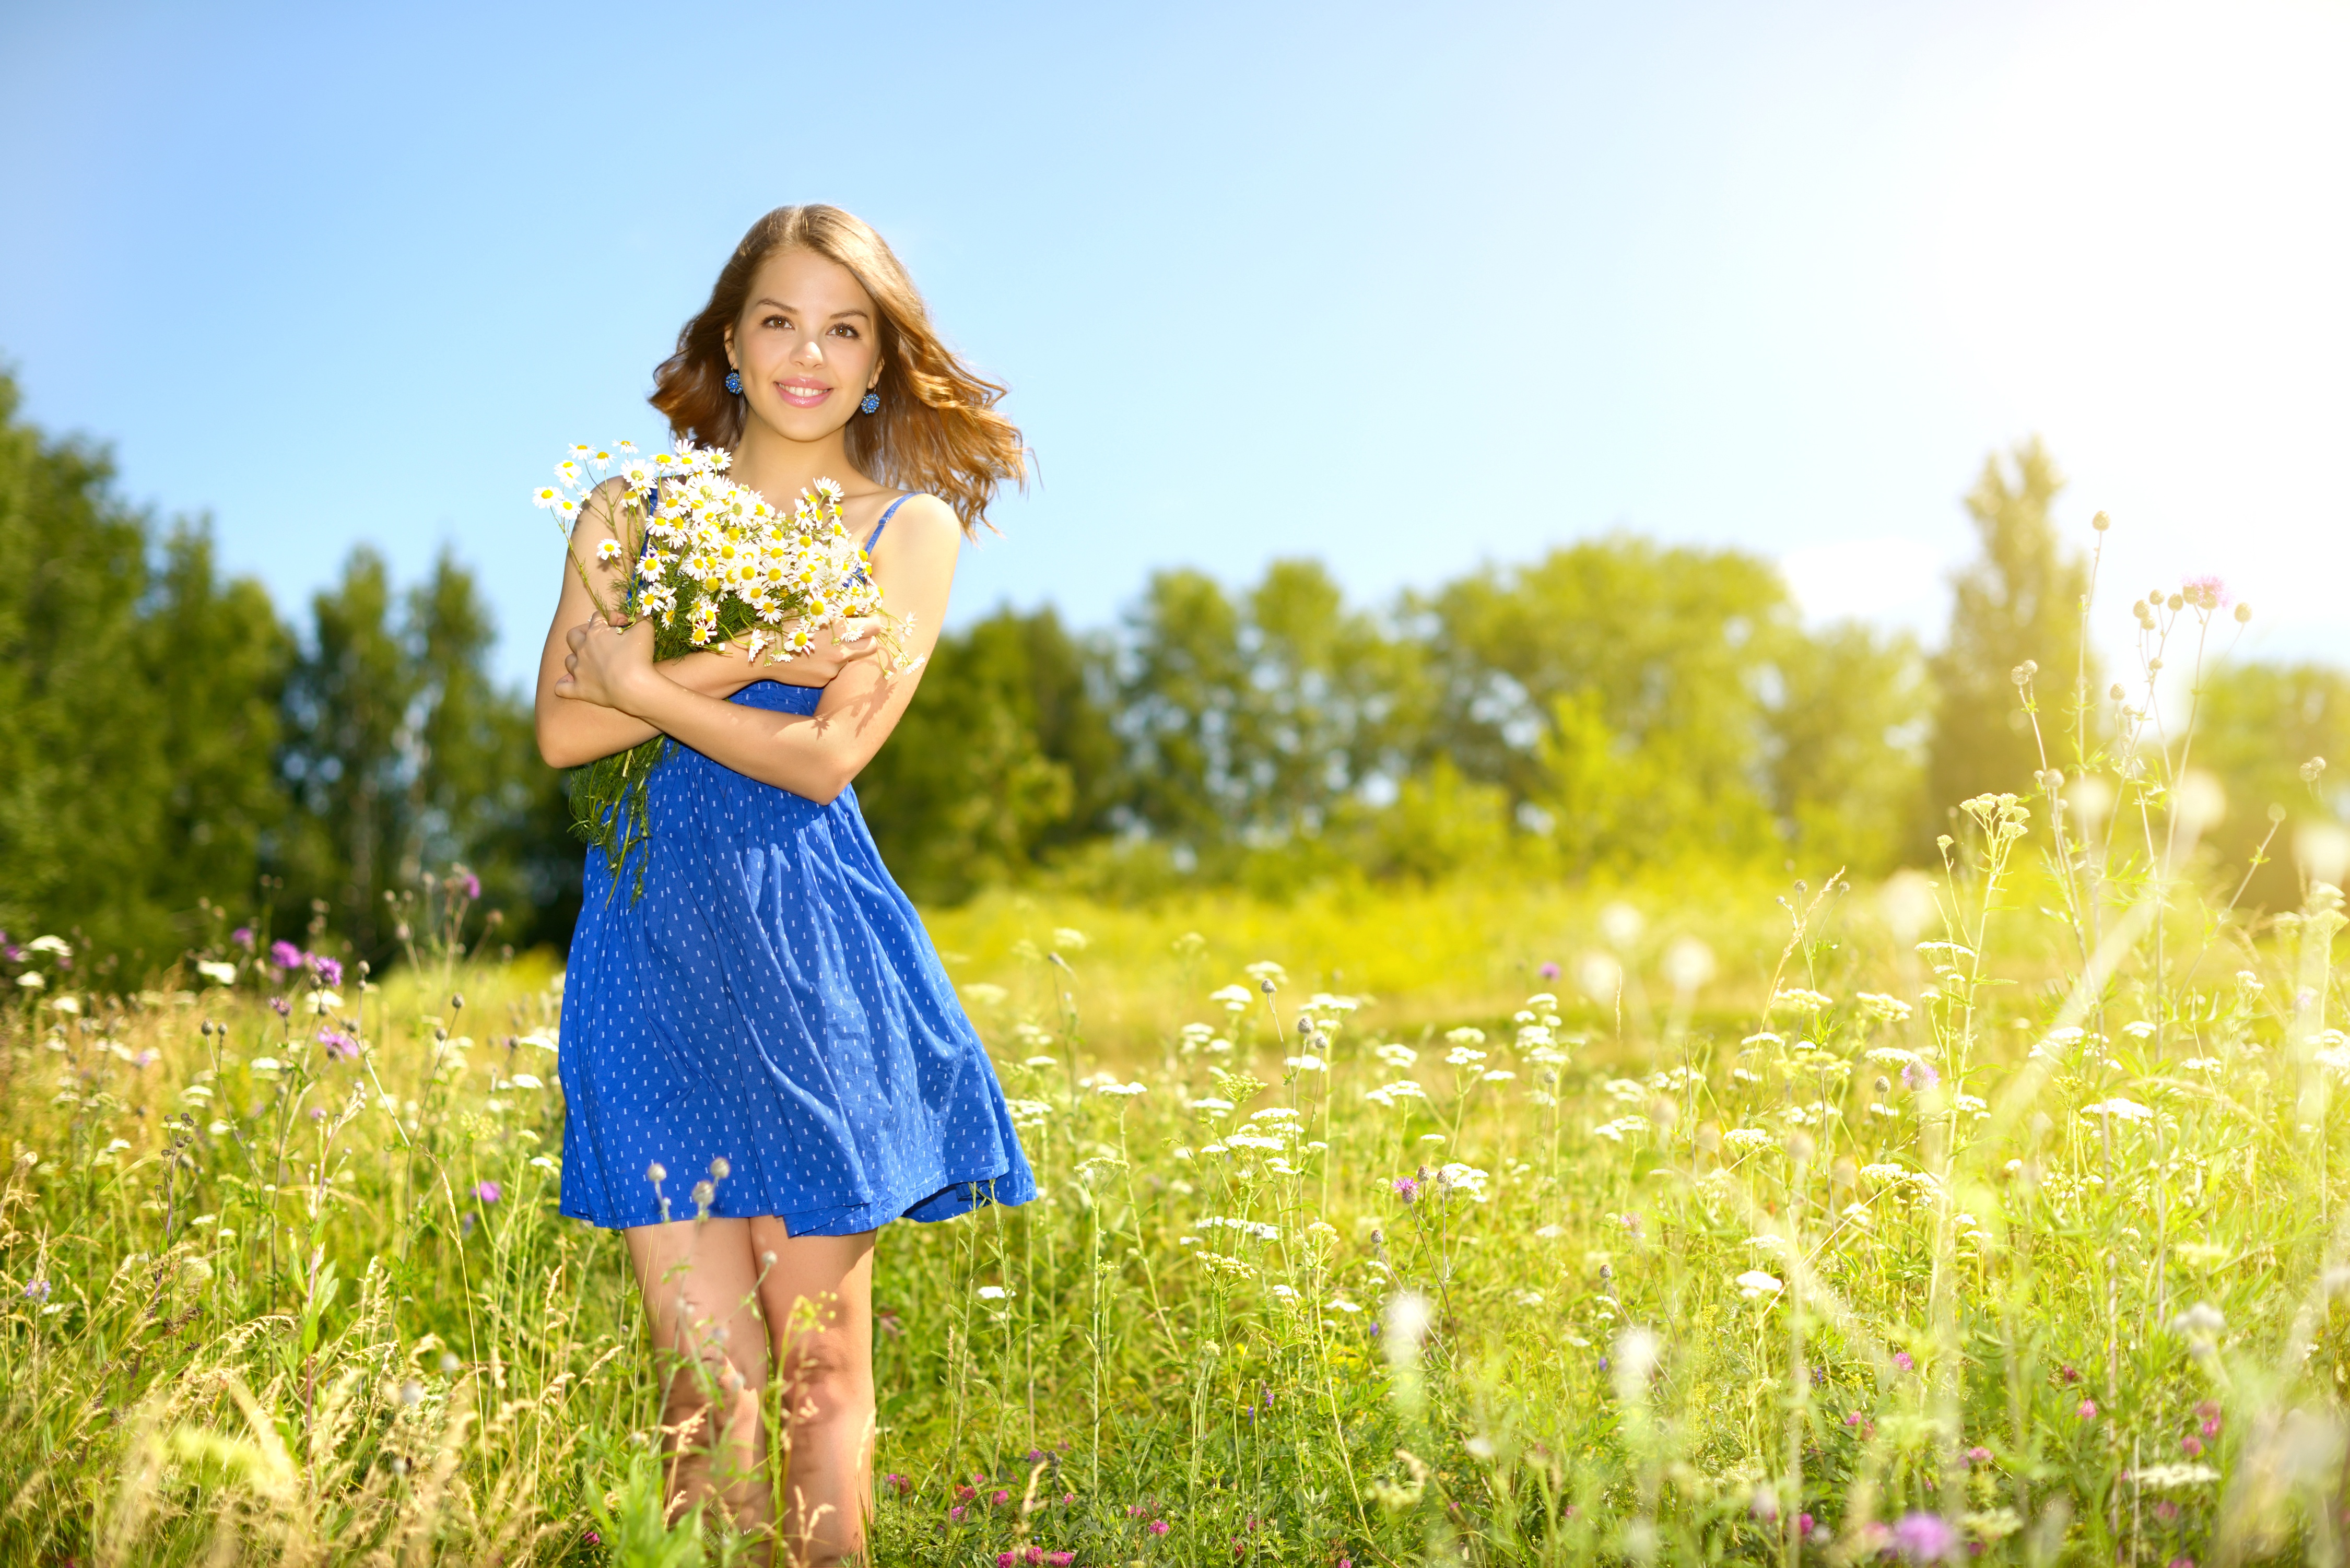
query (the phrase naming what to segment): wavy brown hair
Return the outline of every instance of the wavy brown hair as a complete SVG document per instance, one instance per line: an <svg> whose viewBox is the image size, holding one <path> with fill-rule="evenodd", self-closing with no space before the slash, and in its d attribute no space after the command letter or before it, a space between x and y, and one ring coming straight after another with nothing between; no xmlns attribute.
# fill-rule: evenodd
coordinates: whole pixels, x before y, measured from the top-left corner
<svg viewBox="0 0 2350 1568"><path fill-rule="evenodd" d="M1024 445L1015 426L993 407L1006 389L970 370L941 340L908 272L883 239L863 221L832 205L806 204L776 208L751 226L722 270L706 305L680 330L675 353L657 367L651 403L666 416L673 433L706 446L734 447L742 433L745 405L724 389L726 329L740 319L756 269L775 252L797 245L834 260L855 275L879 309L880 408L875 415L855 414L844 432L848 458L862 472L893 488L931 492L950 503L967 534L974 535L1001 483L1025 481Z"/></svg>

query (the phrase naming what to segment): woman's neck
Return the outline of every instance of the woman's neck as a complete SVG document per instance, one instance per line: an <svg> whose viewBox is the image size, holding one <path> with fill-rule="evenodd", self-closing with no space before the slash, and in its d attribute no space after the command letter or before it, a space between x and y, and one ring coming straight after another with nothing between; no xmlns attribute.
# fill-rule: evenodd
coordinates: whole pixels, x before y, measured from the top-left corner
<svg viewBox="0 0 2350 1568"><path fill-rule="evenodd" d="M801 493L812 488L818 478L831 478L850 496L879 488L853 466L846 452L844 433L837 431L821 441L803 442L785 437L755 418L750 418L737 442L728 476L755 491L772 505L787 511Z"/></svg>

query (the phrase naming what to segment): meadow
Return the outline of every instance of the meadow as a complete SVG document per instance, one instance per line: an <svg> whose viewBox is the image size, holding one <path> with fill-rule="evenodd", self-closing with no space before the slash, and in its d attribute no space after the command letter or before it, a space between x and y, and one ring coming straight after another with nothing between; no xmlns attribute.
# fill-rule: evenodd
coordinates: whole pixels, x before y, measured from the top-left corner
<svg viewBox="0 0 2350 1568"><path fill-rule="evenodd" d="M2243 872L2195 848L2219 805L2158 751L2115 746L2076 778L1970 802L1939 874L1779 886L1694 872L1612 888L1464 882L1421 889L1328 888L1279 907L1229 895L1118 908L1036 894L992 894L931 922L1010 1096L1044 1193L1035 1204L883 1232L876 1287L880 1418L871 1559L884 1563L1418 1563L2339 1561L2350 1234L2331 1195L2350 1050L2331 1012L2341 893L2313 875L2301 909L2267 918L2233 907ZM558 971L544 959L481 962L454 902L380 981L220 932L197 968L120 998L78 990L67 942L34 942L6 1023L0 1560L14 1563L680 1563L741 1560L746 1544L710 1520L663 1528L652 1370L614 1239L559 1218Z"/></svg>

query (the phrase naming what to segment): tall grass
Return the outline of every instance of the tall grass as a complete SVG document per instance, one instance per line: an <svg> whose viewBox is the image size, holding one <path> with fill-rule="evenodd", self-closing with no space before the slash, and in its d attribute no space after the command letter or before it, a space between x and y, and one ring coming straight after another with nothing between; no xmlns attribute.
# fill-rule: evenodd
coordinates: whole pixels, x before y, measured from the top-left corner
<svg viewBox="0 0 2350 1568"><path fill-rule="evenodd" d="M2196 857L2215 806L2140 700L2092 712L2029 791L1970 802L1939 870L1874 887L1659 883L1599 894L1485 887L1127 910L1001 897L933 923L1003 1079L1044 1192L1032 1205L883 1233L876 1286L881 1428L872 1560L888 1563L1859 1562L1885 1555L2021 1563L2340 1561L2350 1221L2334 1198L2350 1043L2331 1024L2341 893L2314 876L2300 910L2258 919L2231 905L2242 871ZM78 993L50 958L7 1016L5 1116L13 1159L0 1207L8 1412L0 1434L0 1561L100 1563L688 1562L740 1555L741 1540L661 1524L650 1361L614 1239L556 1218L556 976L474 963L446 944L380 983L321 984L227 945L195 983L113 999Z"/></svg>

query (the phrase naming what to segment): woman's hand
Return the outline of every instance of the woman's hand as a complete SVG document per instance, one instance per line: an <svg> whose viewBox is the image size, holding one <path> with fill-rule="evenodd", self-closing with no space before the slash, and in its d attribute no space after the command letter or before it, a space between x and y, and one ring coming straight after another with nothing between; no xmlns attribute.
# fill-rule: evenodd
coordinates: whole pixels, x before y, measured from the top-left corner
<svg viewBox="0 0 2350 1568"><path fill-rule="evenodd" d="M641 618L625 627L612 626L596 618L568 630L566 639L570 650L563 662L567 673L553 684L558 697L594 703L626 713L633 713L649 682L667 682L653 668L654 628L650 618Z"/></svg>

